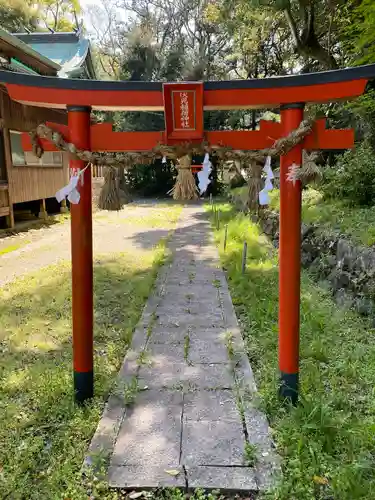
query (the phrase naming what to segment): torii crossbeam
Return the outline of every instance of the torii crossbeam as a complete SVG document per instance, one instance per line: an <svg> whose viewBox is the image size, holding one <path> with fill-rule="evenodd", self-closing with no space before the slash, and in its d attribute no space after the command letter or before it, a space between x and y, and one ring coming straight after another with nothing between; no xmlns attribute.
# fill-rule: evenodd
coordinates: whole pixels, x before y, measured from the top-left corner
<svg viewBox="0 0 375 500"><path fill-rule="evenodd" d="M334 71L264 79L209 82L187 82L176 84L164 84L157 82L118 82L60 79L0 71L0 82L5 84L11 98L23 104L51 108L68 109L68 127L55 127L78 148L93 151L140 151L154 148L158 143L175 144L181 141L205 141L244 150L254 150L269 147L279 138L287 135L299 126L303 118L303 111L305 103L324 103L353 98L362 94L369 79L375 78L375 64ZM299 181L293 183L286 179L291 164L302 165L302 150L340 150L354 147L354 134L352 130L325 130L325 120L317 120L313 132L287 154L281 157L280 181L279 310L279 348L280 394L295 403L298 398L300 302L301 186ZM80 187L81 203L71 206L72 243L73 343L74 383L76 400L81 403L93 395L93 283L91 173L86 169L83 183ZM203 128L203 110L255 109L280 108L281 123L261 121L259 131L221 131L205 132ZM110 124L90 125L90 110L165 111L166 127L165 132L113 132ZM79 160L71 160L71 168L84 169L84 163ZM31 150L30 138L23 136L24 150ZM53 145L43 140L44 150L55 150Z"/></svg>

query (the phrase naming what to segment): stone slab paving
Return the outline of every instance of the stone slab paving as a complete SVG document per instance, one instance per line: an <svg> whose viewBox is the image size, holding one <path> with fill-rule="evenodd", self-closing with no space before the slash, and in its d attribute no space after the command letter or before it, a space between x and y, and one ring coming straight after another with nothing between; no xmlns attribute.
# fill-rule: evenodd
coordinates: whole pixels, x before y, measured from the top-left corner
<svg viewBox="0 0 375 500"><path fill-rule="evenodd" d="M160 272L155 289L146 306L140 322L134 334L132 347L125 359L119 374L115 391L110 397L88 453L87 463L93 463L93 456L104 453L108 461L108 479L111 486L130 489L141 488L170 487L217 489L231 491L259 491L270 487L279 472L279 465L271 440L267 420L251 401L255 401L256 387L234 311L225 277L220 267L218 254L203 206L190 206L184 208L179 224L170 242L173 260ZM250 444L256 447L256 464L247 463L246 451Z"/></svg>

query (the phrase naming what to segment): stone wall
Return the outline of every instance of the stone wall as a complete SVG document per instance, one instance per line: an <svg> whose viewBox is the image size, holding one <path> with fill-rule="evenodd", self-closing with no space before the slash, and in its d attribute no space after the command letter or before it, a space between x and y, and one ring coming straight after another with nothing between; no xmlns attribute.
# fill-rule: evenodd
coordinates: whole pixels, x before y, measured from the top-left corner
<svg viewBox="0 0 375 500"><path fill-rule="evenodd" d="M301 224L301 263L303 267L308 268L317 279L326 281L339 305L353 308L363 315L368 316L374 316L375 322L375 309L374 305L375 293L375 251L370 248L355 245L342 235L323 231L318 226ZM260 224L264 232L271 240L276 248L278 247L279 233L279 219L278 214L269 210L261 210L259 216L255 218ZM243 200L231 198L237 209L245 210Z"/></svg>

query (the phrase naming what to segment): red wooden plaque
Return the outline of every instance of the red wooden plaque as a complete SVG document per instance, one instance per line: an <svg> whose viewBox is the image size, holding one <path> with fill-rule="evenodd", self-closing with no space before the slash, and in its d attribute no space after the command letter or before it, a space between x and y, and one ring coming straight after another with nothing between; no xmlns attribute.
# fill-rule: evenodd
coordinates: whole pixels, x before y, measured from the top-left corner
<svg viewBox="0 0 375 500"><path fill-rule="evenodd" d="M203 82L195 82L193 83L167 83L163 85L164 106L165 112L166 138L167 142L182 141L202 140L204 135L203 126Z"/></svg>

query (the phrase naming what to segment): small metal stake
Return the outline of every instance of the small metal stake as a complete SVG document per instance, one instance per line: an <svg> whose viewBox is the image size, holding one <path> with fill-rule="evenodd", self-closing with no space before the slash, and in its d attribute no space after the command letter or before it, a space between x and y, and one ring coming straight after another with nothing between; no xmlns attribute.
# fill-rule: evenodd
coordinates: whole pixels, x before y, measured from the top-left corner
<svg viewBox="0 0 375 500"><path fill-rule="evenodd" d="M218 231L220 228L220 210L218 210L217 213L216 226Z"/></svg>
<svg viewBox="0 0 375 500"><path fill-rule="evenodd" d="M243 248L242 261L242 274L244 274L246 269L247 251L247 242L244 242Z"/></svg>
<svg viewBox="0 0 375 500"><path fill-rule="evenodd" d="M225 227L224 242L224 253L226 250L227 242L228 228L228 224L226 224Z"/></svg>

